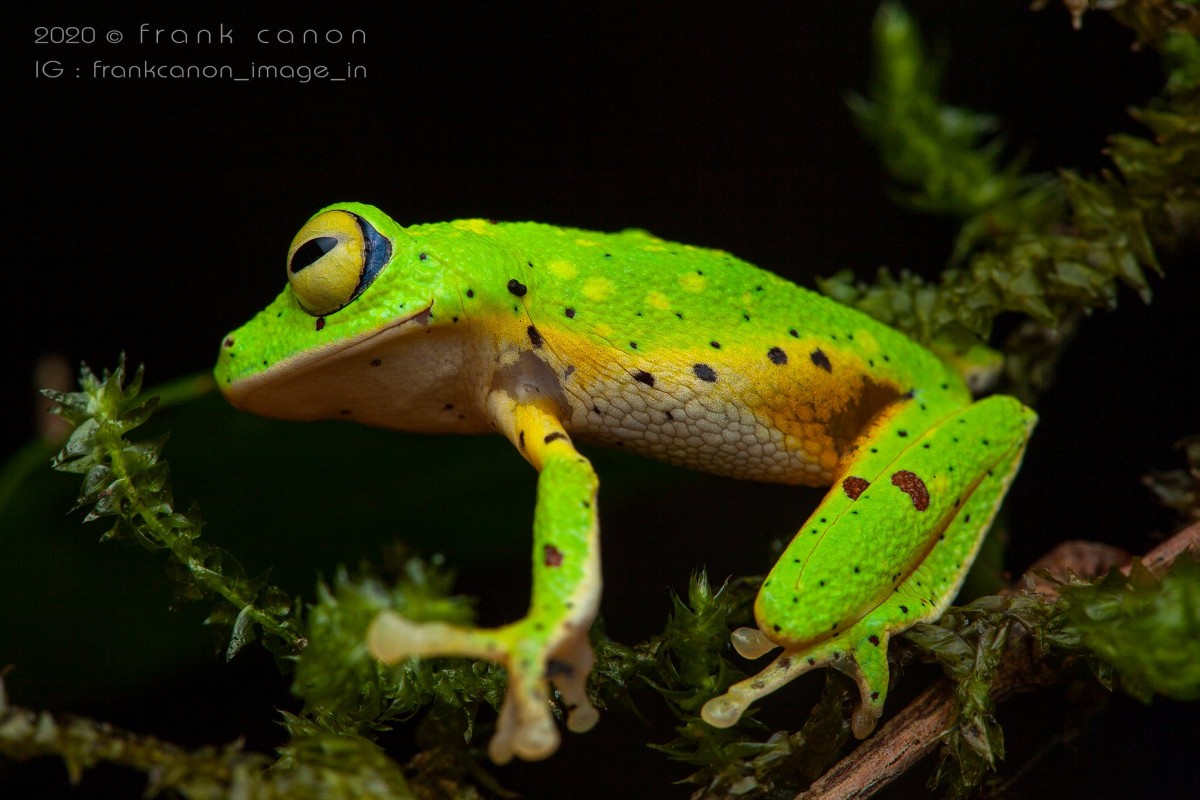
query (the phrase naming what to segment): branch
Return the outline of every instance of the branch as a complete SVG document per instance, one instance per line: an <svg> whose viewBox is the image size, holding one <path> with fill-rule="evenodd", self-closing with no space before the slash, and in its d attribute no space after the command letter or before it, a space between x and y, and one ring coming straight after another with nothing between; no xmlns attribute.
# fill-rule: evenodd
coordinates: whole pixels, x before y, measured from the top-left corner
<svg viewBox="0 0 1200 800"><path fill-rule="evenodd" d="M907 771L937 747L950 725L953 709L953 683L943 678L926 690L871 737L798 796L796 800L846 800L871 797ZM1046 570L1056 577L1067 578L1069 574L1087 578L1104 574L1113 566L1122 565L1122 571L1128 573L1133 559L1127 553L1103 544L1076 541L1063 543L1037 561L1028 573L1006 591L1014 593L1030 585L1050 603L1058 597L1052 582L1033 575L1032 570ZM1059 676L1041 658L1033 638L1024 628L1015 625L993 686L993 695L996 701L1057 682ZM1144 556L1141 561L1157 578L1180 556L1189 549L1200 554L1200 522L1182 530Z"/></svg>

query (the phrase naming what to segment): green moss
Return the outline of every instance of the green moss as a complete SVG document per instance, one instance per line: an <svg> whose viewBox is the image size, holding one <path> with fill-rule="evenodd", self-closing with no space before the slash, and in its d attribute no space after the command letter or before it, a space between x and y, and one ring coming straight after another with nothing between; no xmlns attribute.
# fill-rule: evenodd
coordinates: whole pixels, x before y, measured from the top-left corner
<svg viewBox="0 0 1200 800"><path fill-rule="evenodd" d="M168 568L180 600L215 600L208 622L219 634L228 635L226 654L230 658L260 630L266 634L277 657L292 658L303 646L305 635L291 598L281 590L268 584L265 576L251 579L230 553L199 539L203 523L198 508L177 511L171 489L168 463L160 459L166 436L135 442L126 437L147 421L159 403L159 397L142 398L142 369L136 370L126 386L127 374L123 356L114 370L98 377L85 365L81 371L79 392L44 392L58 404L57 412L74 427L68 440L51 462L55 469L82 475L82 487L74 509L88 508L85 523L112 517L113 524L101 539L140 544L151 551L163 551L169 556Z"/></svg>
<svg viewBox="0 0 1200 800"><path fill-rule="evenodd" d="M1054 175L1023 175L1020 158L1004 161L1002 140L986 138L996 130L992 117L942 104L937 95L941 67L925 54L916 25L899 4L885 2L877 15L874 32L876 65L869 97L851 97L850 106L898 185L896 195L915 210L957 216L963 223L948 267L934 283L905 271L896 276L881 270L873 283L859 282L846 270L817 282L822 292L868 313L941 352L962 354L989 336L999 314L1021 314L1048 334L1021 331L1004 348L1011 357L1007 389L1028 401L1049 383L1049 373L1080 317L1116 305L1119 285L1126 285L1147 303L1152 295L1146 272L1161 272L1156 250L1171 253L1200 226L1200 58L1195 36L1170 27L1156 14L1137 12L1158 4L1129 3L1119 6L1120 17L1162 53L1168 77L1163 96L1130 113L1149 129L1149 137L1112 136L1108 152L1116 169L1087 177L1065 169Z"/></svg>

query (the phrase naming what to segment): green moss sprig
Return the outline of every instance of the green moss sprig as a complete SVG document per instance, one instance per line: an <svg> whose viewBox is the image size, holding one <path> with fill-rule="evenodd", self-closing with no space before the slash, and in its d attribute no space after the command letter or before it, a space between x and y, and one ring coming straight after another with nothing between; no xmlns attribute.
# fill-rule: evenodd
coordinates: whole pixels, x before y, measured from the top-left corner
<svg viewBox="0 0 1200 800"><path fill-rule="evenodd" d="M904 637L929 659L935 660L954 683L954 716L939 753L939 761L929 784L947 788L952 796L966 796L1004 756L1004 735L995 715L995 703L991 689L1013 626L1019 620L1010 613L1011 599L989 595L963 607L952 608L936 623L921 623L905 633Z"/></svg>
<svg viewBox="0 0 1200 800"><path fill-rule="evenodd" d="M160 458L166 436L134 442L125 437L148 420L159 400L141 396L143 372L139 366L126 385L127 373L123 354L115 369L98 376L83 364L79 392L44 391L45 395L59 405L56 411L73 426L72 434L51 463L56 470L83 475L83 484L74 509L89 507L85 523L111 516L113 523L101 539L137 543L153 551L165 551L170 559L169 570L181 600L216 600L207 622L227 638L226 654L229 659L261 629L276 656L292 659L307 643L298 605L283 590L268 584L265 576L251 579L228 551L199 540L203 523L197 507L177 512L169 481L169 465Z"/></svg>
<svg viewBox="0 0 1200 800"><path fill-rule="evenodd" d="M1175 446L1184 452L1187 463L1185 468L1154 472L1143 477L1141 482L1153 492L1161 504L1177 512L1184 524L1200 521L1200 434L1184 439Z"/></svg>
<svg viewBox="0 0 1200 800"><path fill-rule="evenodd" d="M1084 654L1096 678L1109 688L1116 686L1145 703L1157 695L1183 701L1200 700L1200 564L1195 555L1184 555L1176 560L1169 571L1159 579L1135 559L1127 576L1118 569L1093 582L1072 582L1060 588L1060 598L1047 625L1034 629L1043 648L1059 653L1072 652Z"/></svg>

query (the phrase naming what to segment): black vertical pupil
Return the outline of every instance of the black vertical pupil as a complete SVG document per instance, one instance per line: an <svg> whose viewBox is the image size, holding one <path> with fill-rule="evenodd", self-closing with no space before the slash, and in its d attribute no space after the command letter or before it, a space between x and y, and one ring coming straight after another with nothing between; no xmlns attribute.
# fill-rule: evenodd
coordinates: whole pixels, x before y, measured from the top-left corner
<svg viewBox="0 0 1200 800"><path fill-rule="evenodd" d="M292 257L290 269L293 274L297 273L311 265L339 244L338 239L334 237L320 236L307 241L296 250Z"/></svg>

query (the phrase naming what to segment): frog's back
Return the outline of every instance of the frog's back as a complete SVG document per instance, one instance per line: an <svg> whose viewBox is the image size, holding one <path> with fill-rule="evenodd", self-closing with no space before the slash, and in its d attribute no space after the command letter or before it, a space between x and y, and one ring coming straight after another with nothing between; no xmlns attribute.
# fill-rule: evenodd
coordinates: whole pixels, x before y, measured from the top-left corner
<svg viewBox="0 0 1200 800"><path fill-rule="evenodd" d="M934 356L893 329L721 251L665 241L638 229L609 234L530 223L499 223L486 230L521 269L519 297L506 297L513 310L528 316L528 345L554 370L570 408L566 426L576 436L624 448L684 466L743 478L820 485L832 479L840 458L881 410L925 392L927 402L966 403L966 388Z"/></svg>

